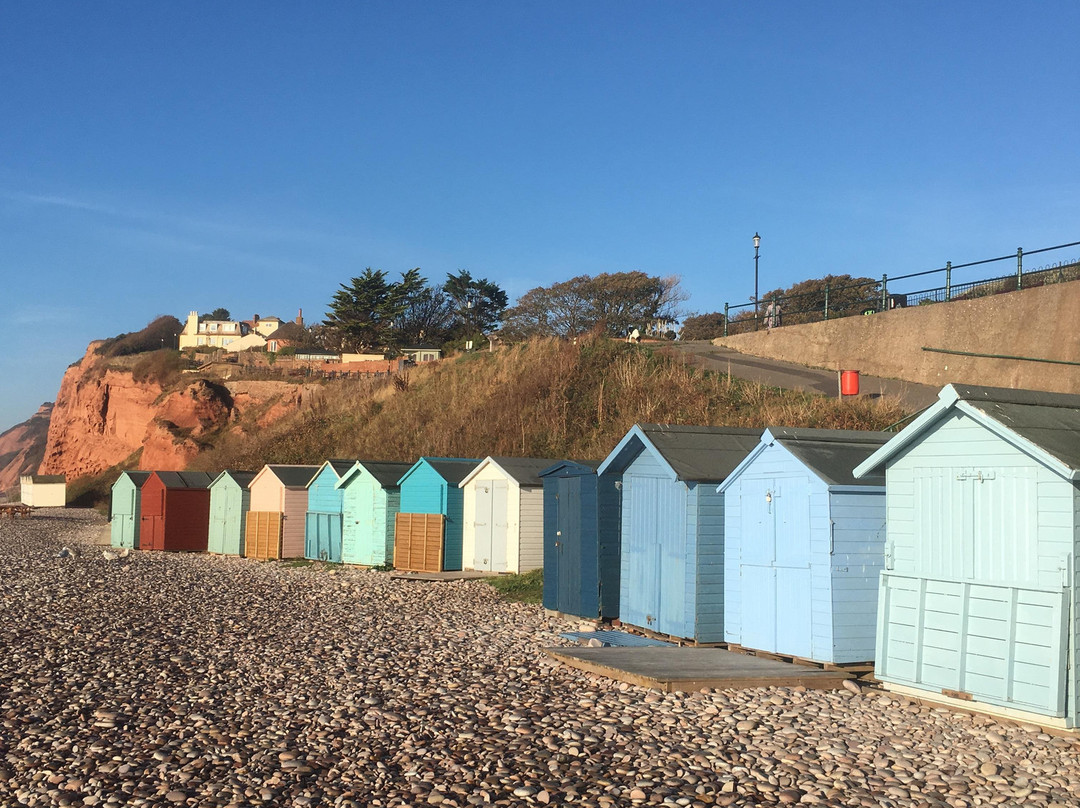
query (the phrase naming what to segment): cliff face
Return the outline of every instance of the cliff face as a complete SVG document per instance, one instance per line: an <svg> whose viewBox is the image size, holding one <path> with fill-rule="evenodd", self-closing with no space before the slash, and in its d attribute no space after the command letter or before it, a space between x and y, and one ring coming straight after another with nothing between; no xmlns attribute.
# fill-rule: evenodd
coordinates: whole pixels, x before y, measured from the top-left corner
<svg viewBox="0 0 1080 808"><path fill-rule="evenodd" d="M42 405L32 417L0 434L0 494L18 487L20 475L36 473L44 455L50 418L54 405L49 402Z"/></svg>
<svg viewBox="0 0 1080 808"><path fill-rule="evenodd" d="M166 390L154 381L136 382L127 370L108 367L108 362L94 353L97 343L91 343L83 360L66 371L52 414L40 474L65 474L69 480L103 471L126 460L136 451L142 448L139 469L181 470L221 432L238 427L250 409L274 418L303 405L308 387L277 382L216 382L198 378Z"/></svg>

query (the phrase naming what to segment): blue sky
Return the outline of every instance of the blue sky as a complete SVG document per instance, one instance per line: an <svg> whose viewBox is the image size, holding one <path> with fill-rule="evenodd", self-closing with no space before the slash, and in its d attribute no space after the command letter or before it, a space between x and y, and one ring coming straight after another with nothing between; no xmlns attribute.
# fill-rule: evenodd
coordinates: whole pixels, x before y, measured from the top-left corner
<svg viewBox="0 0 1080 808"><path fill-rule="evenodd" d="M753 233L761 232L761 291L829 273L898 274L1080 240L1080 65L1076 57L1080 3L883 3L555 2L7 3L0 12L0 270L7 301L0 328L0 431L56 396L63 371L93 339L139 329L158 314L227 307L234 315L321 318L336 287L369 266L395 273L418 266L434 281L460 269L495 280L514 298L529 289L583 273L631 270L681 277L691 311L721 310L753 295Z"/></svg>

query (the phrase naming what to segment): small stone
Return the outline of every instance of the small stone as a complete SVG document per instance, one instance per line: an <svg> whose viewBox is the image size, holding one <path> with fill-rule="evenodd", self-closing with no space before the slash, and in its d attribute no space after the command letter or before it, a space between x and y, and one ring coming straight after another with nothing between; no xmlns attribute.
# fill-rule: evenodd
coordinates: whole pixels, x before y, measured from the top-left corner
<svg viewBox="0 0 1080 808"><path fill-rule="evenodd" d="M843 688L855 695L859 695L861 692L861 686L852 679L845 679L842 683Z"/></svg>

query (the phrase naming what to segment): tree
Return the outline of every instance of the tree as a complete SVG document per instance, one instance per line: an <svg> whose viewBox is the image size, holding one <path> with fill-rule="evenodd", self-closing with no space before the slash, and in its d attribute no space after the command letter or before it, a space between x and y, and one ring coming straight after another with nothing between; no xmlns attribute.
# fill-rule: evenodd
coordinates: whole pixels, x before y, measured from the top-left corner
<svg viewBox="0 0 1080 808"><path fill-rule="evenodd" d="M333 297L325 323L337 331L342 348L363 352L376 348L383 348L391 342L393 318L401 311L401 285L388 282L386 272L368 267L360 277L352 278L349 285L342 284Z"/></svg>
<svg viewBox="0 0 1080 808"><path fill-rule="evenodd" d="M638 271L616 273L604 273L593 277L581 275L548 287L538 287L525 293L506 314L506 333L514 339L547 334L570 336L599 327L612 335L624 335L635 327L645 332L654 331L666 332L670 322L679 318L678 304L688 298L681 288L679 276L661 278Z"/></svg>
<svg viewBox="0 0 1080 808"><path fill-rule="evenodd" d="M828 289L829 318L859 314L868 309L876 309L880 302L880 280L863 277L853 277L847 274L837 276L831 274L819 279L810 279L797 283L786 289L778 289L767 292L761 297L763 311L769 300L780 299L783 324L795 324L823 320L825 315L826 289Z"/></svg>
<svg viewBox="0 0 1080 808"><path fill-rule="evenodd" d="M724 315L720 312L712 312L703 314L686 317L683 322L679 338L683 340L709 340L723 336L724 328Z"/></svg>
<svg viewBox="0 0 1080 808"><path fill-rule="evenodd" d="M430 287L426 284L406 295L402 312L395 321L395 343L401 347L415 346L426 343L440 345L448 338L454 320L454 307L452 299L440 289Z"/></svg>
<svg viewBox="0 0 1080 808"><path fill-rule="evenodd" d="M454 314L453 335L459 338L465 338L494 331L501 321L508 305L507 295L498 285L485 278L474 279L467 270L460 270L458 274L449 273L443 290L453 303Z"/></svg>
<svg viewBox="0 0 1080 808"><path fill-rule="evenodd" d="M231 314L229 310L223 307L218 307L209 313L200 315L200 320L210 320L229 321L231 317Z"/></svg>

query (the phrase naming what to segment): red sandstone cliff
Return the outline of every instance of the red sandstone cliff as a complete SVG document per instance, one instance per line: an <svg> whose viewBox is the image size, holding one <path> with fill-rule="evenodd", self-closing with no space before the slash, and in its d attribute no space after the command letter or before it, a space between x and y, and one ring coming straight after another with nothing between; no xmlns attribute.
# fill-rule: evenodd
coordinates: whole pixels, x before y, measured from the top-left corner
<svg viewBox="0 0 1080 808"><path fill-rule="evenodd" d="M50 401L41 406L31 418L7 430L0 435L0 492L6 492L17 487L21 474L36 474L44 454L50 417L54 405Z"/></svg>
<svg viewBox="0 0 1080 808"><path fill-rule="evenodd" d="M302 405L310 386L273 382L221 382L195 378L165 390L154 381L136 382L128 370L109 366L109 361L93 353L99 343L91 343L84 358L65 373L52 414L40 474L65 474L69 481L85 475L95 474L127 460L140 448L139 469L181 470L222 431L237 427L249 413L261 426Z"/></svg>

